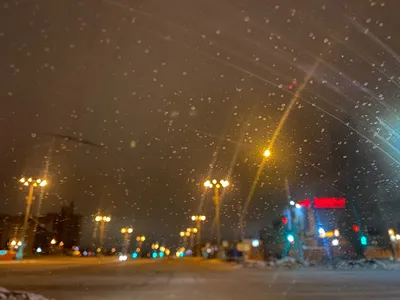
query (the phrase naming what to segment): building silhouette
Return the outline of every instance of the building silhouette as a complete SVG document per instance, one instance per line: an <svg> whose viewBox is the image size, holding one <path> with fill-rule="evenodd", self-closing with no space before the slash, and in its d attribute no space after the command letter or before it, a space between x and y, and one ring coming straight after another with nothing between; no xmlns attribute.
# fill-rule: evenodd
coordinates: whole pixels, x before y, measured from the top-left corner
<svg viewBox="0 0 400 300"><path fill-rule="evenodd" d="M59 213L51 213L38 217L30 217L27 232L27 245L26 250L28 255L34 250L40 248L43 253L54 252L54 248L59 252L67 251L80 244L81 232L81 223L82 219L81 215L75 213L75 207L73 201L67 206L63 206ZM17 243L20 241L23 228L24 215L10 216L12 215L0 215L0 245L1 249L17 249L18 244L12 246L12 242Z"/></svg>

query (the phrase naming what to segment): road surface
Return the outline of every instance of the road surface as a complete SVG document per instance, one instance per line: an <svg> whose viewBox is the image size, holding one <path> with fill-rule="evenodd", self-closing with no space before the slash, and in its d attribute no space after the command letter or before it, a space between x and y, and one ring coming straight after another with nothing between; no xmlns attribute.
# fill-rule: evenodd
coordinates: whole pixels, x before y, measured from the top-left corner
<svg viewBox="0 0 400 300"><path fill-rule="evenodd" d="M329 300L352 299L400 299L400 273L396 271L341 271L308 269L291 271L281 271L262 269L238 269L226 264L212 261L202 261L193 259L173 260L138 260L121 263L108 260L100 263L94 261L90 262L81 260L85 263L65 264L34 263L28 264L0 264L0 286L10 289L30 291L60 300L69 299L91 300L98 299L173 300L177 299L192 300L237 300L264 299L270 300L285 299Z"/></svg>

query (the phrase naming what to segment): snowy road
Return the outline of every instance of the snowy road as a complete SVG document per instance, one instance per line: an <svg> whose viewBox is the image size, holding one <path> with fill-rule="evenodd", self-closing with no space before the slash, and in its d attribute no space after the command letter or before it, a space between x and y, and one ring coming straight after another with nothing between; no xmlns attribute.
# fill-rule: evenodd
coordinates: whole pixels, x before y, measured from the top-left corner
<svg viewBox="0 0 400 300"><path fill-rule="evenodd" d="M237 269L225 264L186 259L187 260L154 260L132 261L124 263L79 264L69 267L62 265L54 266L27 264L23 266L0 265L0 285L9 289L27 290L58 299L79 299L83 300L96 299L186 299L220 299L266 299L270 300L283 299L321 299L325 300L356 299L400 299L399 271L342 271L318 270L276 271L257 269Z"/></svg>

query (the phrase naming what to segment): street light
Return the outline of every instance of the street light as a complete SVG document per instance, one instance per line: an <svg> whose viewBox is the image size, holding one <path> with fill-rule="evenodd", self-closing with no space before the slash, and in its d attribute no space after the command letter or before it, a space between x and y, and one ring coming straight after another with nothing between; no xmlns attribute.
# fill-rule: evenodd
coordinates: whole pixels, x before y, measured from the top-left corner
<svg viewBox="0 0 400 300"><path fill-rule="evenodd" d="M271 155L271 151L268 149L266 149L263 154L264 157L270 157Z"/></svg>
<svg viewBox="0 0 400 300"><path fill-rule="evenodd" d="M143 236L138 236L136 237L136 241L140 242L144 242L146 238L145 238L144 234Z"/></svg>
<svg viewBox="0 0 400 300"><path fill-rule="evenodd" d="M194 250L193 249L194 245L194 236L198 231L198 229L196 228L187 228L186 231L186 236L190 236L190 249Z"/></svg>
<svg viewBox="0 0 400 300"><path fill-rule="evenodd" d="M121 229L121 233L125 234L126 233L130 234L131 233L133 232L133 228L129 227L125 228L123 228Z"/></svg>
<svg viewBox="0 0 400 300"><path fill-rule="evenodd" d="M204 186L207 188L214 188L214 194L213 201L214 199L216 213L215 214L215 218L217 233L217 242L219 248L221 243L220 228L220 200L219 189L223 187L224 188L229 186L229 182L228 181L223 179L219 181L215 179L211 180L213 181L208 180L204 182Z"/></svg>
<svg viewBox="0 0 400 300"><path fill-rule="evenodd" d="M196 216L194 215L191 217L192 221L205 221L206 219L207 218L203 215L200 216L196 215Z"/></svg>
<svg viewBox="0 0 400 300"><path fill-rule="evenodd" d="M248 194L244 203L243 209L239 215L240 236L240 240L243 241L244 239L244 234L245 218L247 214L247 210L251 200L253 196L261 176L263 170L265 165L272 154L270 149L274 143L275 135L274 136L269 146L270 147L265 150L262 152L263 158L261 164L259 165L254 179L251 185L250 190Z"/></svg>
<svg viewBox="0 0 400 300"><path fill-rule="evenodd" d="M142 248L143 243L146 239L147 238L143 235L141 236L137 236L136 239L137 243L138 241L138 246L136 250L136 252L140 252Z"/></svg>
<svg viewBox="0 0 400 300"><path fill-rule="evenodd" d="M126 256L129 247L130 239L130 235L133 231L133 228L129 227L124 227L126 228L121 228L121 233L123 234L124 238L124 253Z"/></svg>
<svg viewBox="0 0 400 300"><path fill-rule="evenodd" d="M34 197L33 196L34 188L40 186L38 187L43 187L47 185L47 181L39 178L34 179L30 177L30 178L27 179L23 177L21 178L20 178L19 182L25 186L29 186L29 190L28 195L26 198L27 202L26 207L26 211L25 213L23 227L21 239L21 246L18 250L17 259L23 259L23 253L25 245L25 237L28 226L28 224L31 208L32 202Z"/></svg>
<svg viewBox="0 0 400 300"><path fill-rule="evenodd" d="M105 223L109 223L111 221L111 217L109 216L104 216L98 215L95 217L95 221L99 224L100 228L100 249L102 249L103 248L104 238Z"/></svg>
<svg viewBox="0 0 400 300"><path fill-rule="evenodd" d="M202 215L194 215L192 216L191 217L192 221L196 222L197 241L198 247L198 255L201 256L201 222L203 222L206 220L206 216Z"/></svg>

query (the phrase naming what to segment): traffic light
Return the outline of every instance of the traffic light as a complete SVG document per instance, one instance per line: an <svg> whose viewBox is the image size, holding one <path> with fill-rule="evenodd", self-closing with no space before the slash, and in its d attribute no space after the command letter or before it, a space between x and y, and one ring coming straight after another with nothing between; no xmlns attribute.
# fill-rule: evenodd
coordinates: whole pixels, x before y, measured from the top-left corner
<svg viewBox="0 0 400 300"><path fill-rule="evenodd" d="M281 229L283 226L288 224L288 220L289 221L287 217L284 216L278 219L275 219L272 223L274 229L277 230Z"/></svg>
<svg viewBox="0 0 400 300"><path fill-rule="evenodd" d="M294 244L295 243L295 239L293 235L292 234L288 234L286 238L287 238L287 240L290 244Z"/></svg>
<svg viewBox="0 0 400 300"><path fill-rule="evenodd" d="M135 259L138 257L138 253L137 252L133 252L132 254L132 258Z"/></svg>
<svg viewBox="0 0 400 300"><path fill-rule="evenodd" d="M360 239L361 245L366 246L368 242L367 239L367 237L363 235L362 235Z"/></svg>
<svg viewBox="0 0 400 300"><path fill-rule="evenodd" d="M360 231L360 227L358 225L354 224L352 227L353 231L355 232L359 232Z"/></svg>
<svg viewBox="0 0 400 300"><path fill-rule="evenodd" d="M157 252L153 252L152 255L152 256L154 259L157 258Z"/></svg>

